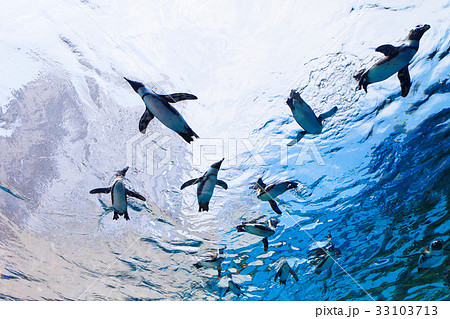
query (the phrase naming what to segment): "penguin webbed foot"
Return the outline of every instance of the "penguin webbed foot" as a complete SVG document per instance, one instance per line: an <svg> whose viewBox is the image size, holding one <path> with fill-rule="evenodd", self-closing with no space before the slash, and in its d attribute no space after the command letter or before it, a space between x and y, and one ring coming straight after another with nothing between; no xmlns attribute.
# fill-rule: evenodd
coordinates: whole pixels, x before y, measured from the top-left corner
<svg viewBox="0 0 450 319"><path fill-rule="evenodd" d="M118 220L119 219L119 215L118 214L116 211L114 211L113 220Z"/></svg>
<svg viewBox="0 0 450 319"><path fill-rule="evenodd" d="M263 238L262 242L264 247L264 251L267 252L268 250L268 240L265 236L265 238Z"/></svg>
<svg viewBox="0 0 450 319"><path fill-rule="evenodd" d="M126 221L130 220L129 216L127 212L125 212L124 215L125 220L128 220Z"/></svg>

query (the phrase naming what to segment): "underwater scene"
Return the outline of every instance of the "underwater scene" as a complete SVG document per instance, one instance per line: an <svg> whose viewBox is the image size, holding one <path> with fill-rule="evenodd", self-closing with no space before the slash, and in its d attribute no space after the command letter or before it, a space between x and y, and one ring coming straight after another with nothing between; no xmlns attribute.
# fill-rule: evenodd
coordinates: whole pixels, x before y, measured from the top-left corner
<svg viewBox="0 0 450 319"><path fill-rule="evenodd" d="M413 0L261 1L132 1L75 0L62 2L21 0L2 4L0 39L0 268L0 300L134 300L393 301L427 301L450 300L450 21L450 2Z"/></svg>

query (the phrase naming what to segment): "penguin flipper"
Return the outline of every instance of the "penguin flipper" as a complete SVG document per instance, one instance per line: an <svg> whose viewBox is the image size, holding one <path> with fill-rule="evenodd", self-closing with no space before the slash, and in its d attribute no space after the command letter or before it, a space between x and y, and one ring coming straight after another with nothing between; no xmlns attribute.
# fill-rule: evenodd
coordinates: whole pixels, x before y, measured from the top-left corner
<svg viewBox="0 0 450 319"><path fill-rule="evenodd" d="M230 290L228 287L222 295L223 298Z"/></svg>
<svg viewBox="0 0 450 319"><path fill-rule="evenodd" d="M140 121L139 122L139 130L141 133L145 134L147 127L150 122L154 117L154 116L146 107L145 111L141 117Z"/></svg>
<svg viewBox="0 0 450 319"><path fill-rule="evenodd" d="M398 72L398 77L400 81L401 89L401 95L402 97L406 97L408 95L411 85L411 81L409 72L408 67L408 65L406 66Z"/></svg>
<svg viewBox="0 0 450 319"><path fill-rule="evenodd" d="M265 253L268 249L268 240L266 237L262 239L263 244Z"/></svg>
<svg viewBox="0 0 450 319"><path fill-rule="evenodd" d="M275 276L274 281L276 282L278 277L281 275L281 271L282 267L280 267L277 272Z"/></svg>
<svg viewBox="0 0 450 319"><path fill-rule="evenodd" d="M111 187L107 187L109 188L100 188L92 189L89 193L91 194L104 193L106 194L111 192Z"/></svg>
<svg viewBox="0 0 450 319"><path fill-rule="evenodd" d="M298 282L298 277L294 270L293 270L291 267L289 271L290 273L297 282Z"/></svg>
<svg viewBox="0 0 450 319"><path fill-rule="evenodd" d="M197 178L189 180L182 184L182 185L180 189L182 190L187 187L192 185L196 184L201 181L202 178L200 177L198 178Z"/></svg>
<svg viewBox="0 0 450 319"><path fill-rule="evenodd" d="M274 212L280 215L282 214L282 212L277 205L277 204L274 200L270 200L268 201L270 205Z"/></svg>
<svg viewBox="0 0 450 319"><path fill-rule="evenodd" d="M332 116L337 112L338 108L338 107L334 106L336 107L334 107L328 111L324 113L320 114L318 118L319 122L322 122L323 120Z"/></svg>
<svg viewBox="0 0 450 319"><path fill-rule="evenodd" d="M128 189L126 189L126 195L139 199L143 201L146 201L146 198L142 195L136 192L132 191Z"/></svg>
<svg viewBox="0 0 450 319"><path fill-rule="evenodd" d="M287 145L288 146L293 146L299 142L307 132L305 131L300 131L295 138L290 141Z"/></svg>
<svg viewBox="0 0 450 319"><path fill-rule="evenodd" d="M226 184L227 183L221 180L217 180L217 186L219 186L226 190L228 187L228 185Z"/></svg>
<svg viewBox="0 0 450 319"><path fill-rule="evenodd" d="M398 54L398 47L388 44L387 44L379 46L374 50L377 52L379 52L385 55L385 56L389 56L392 57Z"/></svg>
<svg viewBox="0 0 450 319"><path fill-rule="evenodd" d="M162 95L158 95L167 102L170 103L176 103L180 101L187 100L194 100L198 99L196 96L188 93L172 93L174 94Z"/></svg>

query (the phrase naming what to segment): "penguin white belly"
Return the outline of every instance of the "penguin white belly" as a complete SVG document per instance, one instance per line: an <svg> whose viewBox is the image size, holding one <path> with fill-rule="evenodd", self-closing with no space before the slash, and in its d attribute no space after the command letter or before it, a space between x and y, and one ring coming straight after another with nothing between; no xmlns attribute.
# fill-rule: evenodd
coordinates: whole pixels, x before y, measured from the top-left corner
<svg viewBox="0 0 450 319"><path fill-rule="evenodd" d="M281 271L280 278L280 280L281 282L285 282L287 279L289 275L289 270L288 266L284 265L283 266L283 267Z"/></svg>
<svg viewBox="0 0 450 319"><path fill-rule="evenodd" d="M316 271L324 271L328 269L330 269L334 262L333 258L332 258L329 256L327 256L324 262L319 264L316 269Z"/></svg>
<svg viewBox="0 0 450 319"><path fill-rule="evenodd" d="M268 237L272 236L275 232L274 230L270 229L264 229L258 228L253 225L246 225L245 228L245 230L247 233L262 237Z"/></svg>
<svg viewBox="0 0 450 319"><path fill-rule="evenodd" d="M420 256L418 265L420 269L421 268L431 268L436 267L440 265L442 261L442 253L438 255L426 256L428 257L422 256Z"/></svg>
<svg viewBox="0 0 450 319"><path fill-rule="evenodd" d="M207 175L206 177L206 181L203 183L199 183L197 191L198 191L198 201L201 203L205 203L209 202L213 194L213 192L217 182L217 176L215 175Z"/></svg>
<svg viewBox="0 0 450 319"><path fill-rule="evenodd" d="M117 182L116 182L113 188L113 206L115 210L121 214L125 213L127 210L127 204L125 187L123 183L124 182L119 181Z"/></svg>
<svg viewBox="0 0 450 319"><path fill-rule="evenodd" d="M299 125L308 133L313 134L320 134L322 130L322 126L318 120L312 109L306 104L295 101L295 107L293 113L294 118Z"/></svg>
<svg viewBox="0 0 450 319"><path fill-rule="evenodd" d="M185 126L187 125L185 121L181 115L173 113L172 111L157 98L151 95L144 96L144 101L149 111L160 121L166 126L171 129L178 132L186 132Z"/></svg>
<svg viewBox="0 0 450 319"><path fill-rule="evenodd" d="M398 54L397 56L381 64L375 65L369 70L367 75L369 83L374 83L379 82L385 80L393 75L409 64L410 61L414 55L417 51L413 49L406 49Z"/></svg>
<svg viewBox="0 0 450 319"><path fill-rule="evenodd" d="M242 291L238 288L240 287L237 287L234 283L230 281L228 284L228 288L235 294L238 295L242 294Z"/></svg>
<svg viewBox="0 0 450 319"><path fill-rule="evenodd" d="M281 183L276 185L269 191L262 194L258 196L259 199L263 201L267 201L275 199L278 196L282 194L286 191L286 187L285 183Z"/></svg>
<svg viewBox="0 0 450 319"><path fill-rule="evenodd" d="M217 260L213 261L202 261L201 264L203 267L210 268L215 268L219 266L222 263L223 259L224 258L218 258Z"/></svg>

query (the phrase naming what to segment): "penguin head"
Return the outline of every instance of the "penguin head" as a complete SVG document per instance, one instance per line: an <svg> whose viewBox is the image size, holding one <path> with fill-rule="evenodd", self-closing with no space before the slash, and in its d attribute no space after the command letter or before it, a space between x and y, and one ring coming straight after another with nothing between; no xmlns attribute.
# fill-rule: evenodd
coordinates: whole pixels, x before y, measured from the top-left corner
<svg viewBox="0 0 450 319"><path fill-rule="evenodd" d="M426 24L422 25L419 25L415 27L415 28L411 30L408 36L408 40L416 40L416 41L420 40L423 35L426 31L430 29L430 25Z"/></svg>
<svg viewBox="0 0 450 319"><path fill-rule="evenodd" d="M441 239L438 239L434 240L431 244L431 249L436 250L442 250L443 246L443 240Z"/></svg>
<svg viewBox="0 0 450 319"><path fill-rule="evenodd" d="M275 228L276 228L278 224L280 221L278 219L274 218L270 218L268 221L269 226Z"/></svg>
<svg viewBox="0 0 450 319"><path fill-rule="evenodd" d="M127 170L128 172L129 166L126 166L124 169L117 171L116 176L118 176L125 177Z"/></svg>
<svg viewBox="0 0 450 319"><path fill-rule="evenodd" d="M137 93L138 93L138 89L142 87L146 87L142 83L130 80L124 77L124 78L131 86L135 91Z"/></svg>
<svg viewBox="0 0 450 319"><path fill-rule="evenodd" d="M224 158L218 162L215 163L211 165L211 168L220 169L221 165L224 160Z"/></svg>

